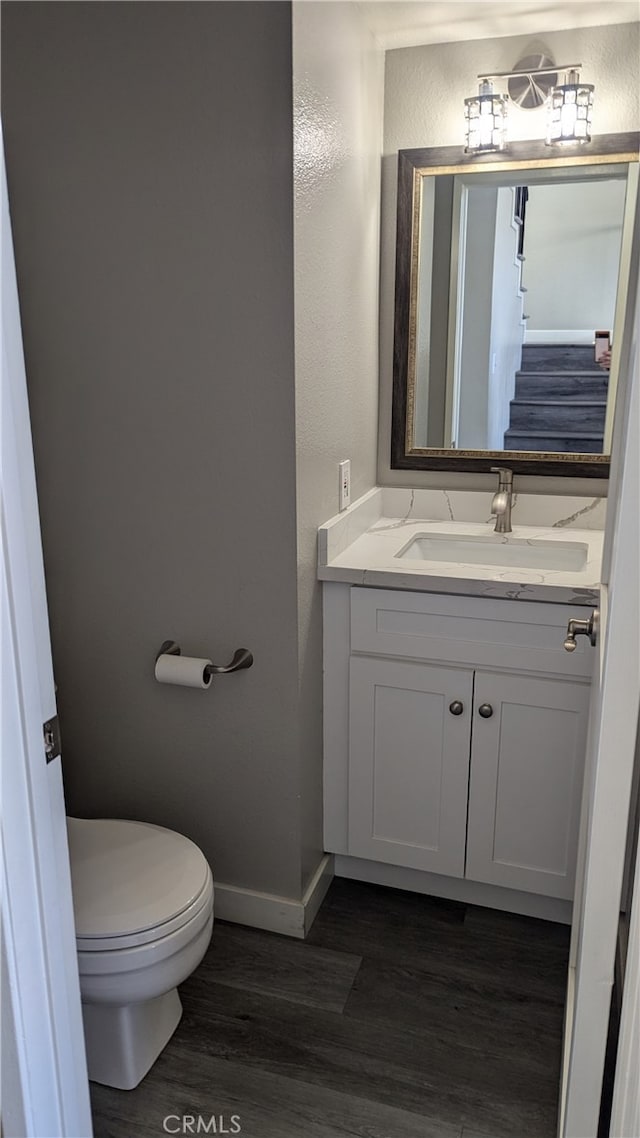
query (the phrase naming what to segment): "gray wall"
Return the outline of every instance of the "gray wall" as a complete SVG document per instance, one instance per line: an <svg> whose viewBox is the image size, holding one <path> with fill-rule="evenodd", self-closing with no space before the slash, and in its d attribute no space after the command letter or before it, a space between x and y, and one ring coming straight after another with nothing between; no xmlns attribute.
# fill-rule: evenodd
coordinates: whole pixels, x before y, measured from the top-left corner
<svg viewBox="0 0 640 1138"><path fill-rule="evenodd" d="M303 867L306 877L318 865L313 840L321 842L322 750L322 630L321 587L317 579L317 527L338 511L338 462L350 457L352 472L352 502L375 485L376 467L378 365L379 171L382 123L383 54L362 22L357 4L302 0L293 4L295 299L297 487L298 499L298 572L303 834L305 843Z"/></svg>
<svg viewBox="0 0 640 1138"><path fill-rule="evenodd" d="M136 817L174 827L201 843L219 881L298 898L301 890L301 850L296 559L290 6L286 3L16 3L3 5L2 65L5 144L32 417L68 808L73 814ZM255 651L254 669L217 680L208 693L158 685L153 678L154 654L165 637L179 638L185 652L226 662L239 645Z"/></svg>

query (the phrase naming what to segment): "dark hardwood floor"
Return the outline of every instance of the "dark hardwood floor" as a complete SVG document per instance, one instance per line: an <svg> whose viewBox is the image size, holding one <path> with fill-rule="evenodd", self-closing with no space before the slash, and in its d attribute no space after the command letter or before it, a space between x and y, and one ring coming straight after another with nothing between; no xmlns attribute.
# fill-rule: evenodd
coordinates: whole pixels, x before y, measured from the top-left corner
<svg viewBox="0 0 640 1138"><path fill-rule="evenodd" d="M238 1133L247 1138L553 1138L555 1133L569 930L563 926L336 878L305 942L216 921L210 949L196 973L180 988L185 1014L173 1038L141 1086L127 1093L91 1084L96 1138L154 1138L167 1133L185 1133L182 1116L203 1117L200 1133Z"/></svg>

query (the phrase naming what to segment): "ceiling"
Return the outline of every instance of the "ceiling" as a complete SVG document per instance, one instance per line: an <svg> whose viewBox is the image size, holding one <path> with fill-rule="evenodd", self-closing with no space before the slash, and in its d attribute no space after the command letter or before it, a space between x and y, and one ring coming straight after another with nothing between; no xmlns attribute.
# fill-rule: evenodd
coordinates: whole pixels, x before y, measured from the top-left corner
<svg viewBox="0 0 640 1138"><path fill-rule="evenodd" d="M640 17L640 0L524 0L401 0L360 0L359 6L367 24L385 49L525 34L639 21Z"/></svg>

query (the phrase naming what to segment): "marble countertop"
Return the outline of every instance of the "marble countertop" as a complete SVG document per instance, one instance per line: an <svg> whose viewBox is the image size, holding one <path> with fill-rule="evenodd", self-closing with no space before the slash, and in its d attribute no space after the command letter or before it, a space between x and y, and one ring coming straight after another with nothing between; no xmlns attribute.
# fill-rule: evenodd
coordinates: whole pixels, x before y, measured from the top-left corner
<svg viewBox="0 0 640 1138"><path fill-rule="evenodd" d="M511 535L494 534L495 518L490 517L491 494L456 493L375 489L319 529L318 577L323 580L378 587L590 606L598 603L603 531L593 526L604 523L604 503L565 498L514 504ZM512 542L579 543L586 548L586 560L580 569L523 568L514 566L410 559L397 556L419 535L436 536L440 541L448 536L488 539L492 545ZM392 517L388 507L402 507L402 515ZM549 524L540 524L545 512L549 517Z"/></svg>

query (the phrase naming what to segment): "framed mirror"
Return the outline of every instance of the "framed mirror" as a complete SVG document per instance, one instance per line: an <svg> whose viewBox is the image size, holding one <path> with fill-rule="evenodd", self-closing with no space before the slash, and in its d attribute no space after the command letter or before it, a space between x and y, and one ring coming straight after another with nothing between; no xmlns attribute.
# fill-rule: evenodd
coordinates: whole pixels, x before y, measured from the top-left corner
<svg viewBox="0 0 640 1138"><path fill-rule="evenodd" d="M505 152L466 156L459 147L399 151L391 468L488 471L499 462L516 472L602 478L607 476L632 234L638 193L638 151L640 134L604 135L576 148L549 147L540 141L512 143ZM595 355L611 345L611 353L598 362Z"/></svg>

